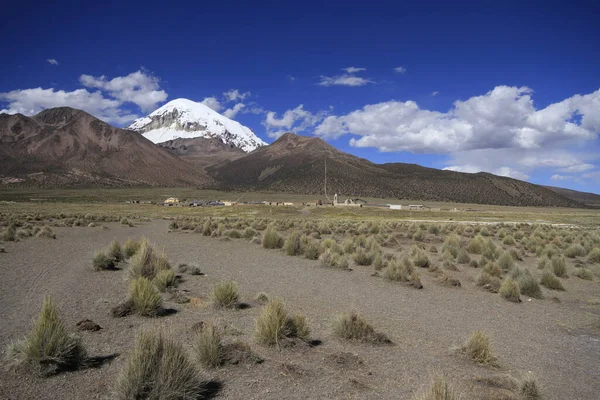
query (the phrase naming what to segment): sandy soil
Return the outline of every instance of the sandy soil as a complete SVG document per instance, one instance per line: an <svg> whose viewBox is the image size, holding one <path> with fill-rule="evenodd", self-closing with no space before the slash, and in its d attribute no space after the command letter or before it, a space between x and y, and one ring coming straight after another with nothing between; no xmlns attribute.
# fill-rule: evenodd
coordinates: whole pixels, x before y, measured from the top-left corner
<svg viewBox="0 0 600 400"><path fill-rule="evenodd" d="M109 231L98 228L56 228L57 240L35 238L3 244L7 252L0 255L1 290L0 295L0 350L27 333L41 306L44 295L51 294L72 331L79 320L90 318L105 328L98 332L82 332L83 340L91 355L121 354L116 359L100 368L67 373L44 379L2 370L0 374L0 399L110 399L110 391L140 328L163 327L191 349L194 335L191 326L200 320L228 326L227 341L246 339L265 360L264 364L249 366L228 366L215 371L203 371L205 378L223 383L217 397L228 399L408 399L427 385L434 374L444 373L469 398L511 398L507 392L483 386L473 379L478 376L509 375L519 379L528 371L534 371L546 399L597 399L600 391L600 342L598 334L600 315L600 285L573 277L563 280L567 292L543 291L547 299L511 303L478 288L473 281L477 272L465 266L453 274L461 280L462 288L445 287L436 282L433 275L423 270L421 276L425 288L421 290L371 277L372 267L354 267L350 272L324 268L316 261L286 256L280 251L265 250L242 239L224 241L191 233L167 233L168 221L155 221L131 228L109 223ZM177 313L167 317L150 319L133 316L117 319L111 317L109 309L126 298L127 271L94 272L90 265L94 251L105 246L114 238L120 240L143 235L163 248L174 266L182 262L199 265L206 276L186 276L181 288L200 300L184 305L167 302ZM312 348L271 349L255 344L252 338L255 320L261 306L252 299L260 291L285 300L288 311L304 313L309 319L313 338L323 342ZM343 342L330 335L330 325L337 313L357 310L395 343L392 347ZM476 329L484 329L492 338L500 367L477 366L453 351ZM239 283L242 297L252 307L242 310L216 311L205 303L212 284L225 279L234 279Z"/></svg>

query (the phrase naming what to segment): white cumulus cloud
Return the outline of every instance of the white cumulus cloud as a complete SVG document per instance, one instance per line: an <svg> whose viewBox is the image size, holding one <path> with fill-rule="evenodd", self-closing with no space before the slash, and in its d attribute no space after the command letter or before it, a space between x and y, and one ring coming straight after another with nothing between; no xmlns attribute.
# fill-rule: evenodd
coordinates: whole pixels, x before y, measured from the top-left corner
<svg viewBox="0 0 600 400"><path fill-rule="evenodd" d="M55 59L48 59L46 60L49 64L54 65L59 65L59 62Z"/></svg>
<svg viewBox="0 0 600 400"><path fill-rule="evenodd" d="M237 89L231 89L228 91L223 93L223 96L226 102L234 102L239 100L243 100L247 97L251 95L251 93L250 92L246 92L242 93Z"/></svg>
<svg viewBox="0 0 600 400"><path fill-rule="evenodd" d="M215 97L207 97L200 102L204 104L213 110L219 113L222 108L221 102Z"/></svg>
<svg viewBox="0 0 600 400"><path fill-rule="evenodd" d="M228 109L223 112L223 114L225 117L233 119L237 114L245 108L245 104L243 103L238 103L233 106L233 107Z"/></svg>
<svg viewBox="0 0 600 400"><path fill-rule="evenodd" d="M406 68L402 66L397 66L399 67L394 68L394 71L401 74L404 74L407 70Z"/></svg>
<svg viewBox="0 0 600 400"><path fill-rule="evenodd" d="M278 117L276 112L268 111L264 120L262 123L266 128L268 137L277 138L283 134L292 131L298 133L302 132L309 128L314 126L323 119L325 112L321 112L314 114L304 109L302 104L295 108L285 111L281 117Z"/></svg>
<svg viewBox="0 0 600 400"><path fill-rule="evenodd" d="M113 78L109 80L104 76L96 77L89 75L81 75L80 82L83 86L91 88L97 88L106 91L113 97L125 102L130 102L136 104L144 111L150 111L156 108L158 104L164 102L168 96L164 90L160 90L159 79L141 70L139 70L126 76Z"/></svg>
<svg viewBox="0 0 600 400"><path fill-rule="evenodd" d="M348 74L341 75L329 77L327 76L321 76L321 80L319 83L320 86L348 86L355 87L362 86L375 82L369 79Z"/></svg>
<svg viewBox="0 0 600 400"><path fill-rule="evenodd" d="M348 67L341 69L349 74L354 74L359 72L366 71L366 68L356 67Z"/></svg>

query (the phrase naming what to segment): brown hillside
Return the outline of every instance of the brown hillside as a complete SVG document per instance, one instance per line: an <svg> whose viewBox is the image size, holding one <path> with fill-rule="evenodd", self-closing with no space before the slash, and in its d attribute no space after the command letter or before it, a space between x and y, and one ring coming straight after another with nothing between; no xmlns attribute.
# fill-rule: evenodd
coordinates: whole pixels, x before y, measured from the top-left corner
<svg viewBox="0 0 600 400"><path fill-rule="evenodd" d="M546 206L581 207L582 204L543 187L509 178L496 176L486 173L470 174L427 168L412 164L395 163L389 164L377 164L339 151L318 138L310 138L287 133L270 145L259 149L245 156L229 162L207 168L207 172L215 179L222 188L240 190L267 190L308 194L323 194L325 159L327 163L327 185L329 194L338 193L343 196L357 196L437 201L524 206Z"/></svg>
<svg viewBox="0 0 600 400"><path fill-rule="evenodd" d="M573 190L563 188L548 186L544 186L547 188L563 196L584 204L588 206L596 208L600 208L600 195L595 193L581 192Z"/></svg>
<svg viewBox="0 0 600 400"><path fill-rule="evenodd" d="M166 150L162 149L135 132L113 127L82 111L66 107L44 110L31 118L19 114L15 115L0 114L0 165L1 177L5 182L15 182L15 178L22 180L19 184L31 186L72 186L91 185L114 186L180 186L201 185L211 180L204 172L192 167Z"/></svg>
<svg viewBox="0 0 600 400"><path fill-rule="evenodd" d="M224 161L229 161L240 157L246 154L244 151L232 145L225 144L220 138L207 138L199 137L197 138L181 138L157 144L172 153L185 161L191 164L202 168L210 165L214 165Z"/></svg>

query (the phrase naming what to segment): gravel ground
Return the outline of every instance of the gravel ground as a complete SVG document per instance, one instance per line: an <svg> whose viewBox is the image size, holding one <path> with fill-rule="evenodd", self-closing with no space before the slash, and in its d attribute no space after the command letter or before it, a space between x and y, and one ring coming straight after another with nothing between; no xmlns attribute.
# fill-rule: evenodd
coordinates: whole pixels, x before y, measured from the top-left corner
<svg viewBox="0 0 600 400"><path fill-rule="evenodd" d="M259 365L240 365L202 372L208 381L220 382L221 388L215 396L227 399L408 399L426 386L435 374L445 374L466 398L479 399L519 398L503 390L484 386L474 381L477 376L509 375L520 380L529 370L534 373L546 399L597 399L600 391L600 342L598 334L600 315L600 287L597 281L585 281L572 277L563 281L567 291L563 293L545 291L546 299L510 303L475 286L476 271L464 266L452 275L460 279L462 288L446 287L436 282L433 273L420 271L425 289L419 290L371 276L372 267L355 267L351 272L324 268L316 262L261 248L242 239L226 241L191 233L167 232L168 221L155 221L134 227L108 224L109 229L93 228L56 228L57 240L34 238L4 244L7 253L0 254L1 289L0 294L0 347L4 353L8 344L26 334L41 306L44 295L50 294L59 306L65 323L73 332L78 321L89 318L104 327L98 332L82 332L83 341L91 355L103 356L118 353L118 357L99 368L66 373L44 379L4 370L0 371L0 399L110 399L112 386L131 349L137 331L142 328L162 327L191 350L194 336L192 325L200 320L228 327L225 341L246 340L266 361ZM167 254L172 264L186 263L199 265L205 276L184 275L185 280L180 287L196 298L192 303L183 305L167 302L178 313L166 317L150 319L133 316L117 319L110 317L110 308L125 299L127 290L127 271L94 272L91 267L92 254L112 241L145 235ZM254 297L259 291L283 299L289 311L302 313L308 317L314 339L322 341L318 346L276 350L263 347L253 342L254 321L261 309ZM330 326L336 314L356 310L395 342L392 346L341 342L330 334ZM491 336L499 362L498 367L476 365L455 351L473 331L481 328ZM215 310L208 305L207 298L211 286L225 278L239 282L242 299L251 307L237 310ZM533 268L533 258L524 263Z"/></svg>

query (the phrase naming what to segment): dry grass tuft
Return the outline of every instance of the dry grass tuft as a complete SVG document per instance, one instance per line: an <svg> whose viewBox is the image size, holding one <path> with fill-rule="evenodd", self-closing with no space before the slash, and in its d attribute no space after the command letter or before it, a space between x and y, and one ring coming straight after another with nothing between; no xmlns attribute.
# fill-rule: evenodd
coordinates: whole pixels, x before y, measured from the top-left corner
<svg viewBox="0 0 600 400"><path fill-rule="evenodd" d="M461 350L471 359L479 363L492 363L496 358L493 354L490 337L480 330L476 330L469 338Z"/></svg>
<svg viewBox="0 0 600 400"><path fill-rule="evenodd" d="M519 286L515 280L511 278L506 278L502 284L499 290L500 295L505 299L512 302L521 302L520 295L520 291Z"/></svg>
<svg viewBox="0 0 600 400"><path fill-rule="evenodd" d="M520 390L521 394L525 400L538 400L542 398L542 397L533 374L529 373L523 381Z"/></svg>
<svg viewBox="0 0 600 400"><path fill-rule="evenodd" d="M522 294L534 298L539 299L543 298L541 289L538 281L528 270L524 270L526 271L518 278L519 288Z"/></svg>
<svg viewBox="0 0 600 400"><path fill-rule="evenodd" d="M115 269L115 263L113 258L108 256L104 251L97 251L94 255L92 262L93 267L95 271L107 270L111 270Z"/></svg>
<svg viewBox="0 0 600 400"><path fill-rule="evenodd" d="M122 247L122 251L124 258L128 259L135 255L139 249L141 244L140 242L135 240L136 239L129 239L124 242Z"/></svg>
<svg viewBox="0 0 600 400"><path fill-rule="evenodd" d="M138 250L129 262L129 272L131 277L134 278L143 277L152 280L157 275L160 270L171 268L165 255L158 255L153 246L143 237L140 242L140 245Z"/></svg>
<svg viewBox="0 0 600 400"><path fill-rule="evenodd" d="M276 230L273 226L268 226L263 233L262 240L262 246L267 249L278 249L283 247L284 243L283 239Z"/></svg>
<svg viewBox="0 0 600 400"><path fill-rule="evenodd" d="M304 341L308 340L310 332L305 318L301 315L297 315L290 317L285 310L282 302L278 300L271 300L265 305L256 321L255 335L258 342L270 346L284 346L292 342L290 341L296 338Z"/></svg>
<svg viewBox="0 0 600 400"><path fill-rule="evenodd" d="M580 268L575 268L575 270L573 273L573 275L582 279L587 280L593 280L593 273L588 269L584 267L578 267Z"/></svg>
<svg viewBox="0 0 600 400"><path fill-rule="evenodd" d="M459 400L460 398L444 376L441 376L434 379L430 387L424 392L418 395L413 399L417 400Z"/></svg>
<svg viewBox="0 0 600 400"><path fill-rule="evenodd" d="M24 366L29 367L38 373L44 376L52 375L61 371L76 369L84 365L87 359L86 351L78 338L70 335L62 322L57 308L53 303L51 298L47 296L44 301L41 311L31 331L24 339L9 346L6 357L9 364L19 367Z"/></svg>
<svg viewBox="0 0 600 400"><path fill-rule="evenodd" d="M114 396L117 400L144 399L202 399L204 391L202 382L194 366L189 360L183 346L161 333L147 332L140 332L131 354L117 380Z"/></svg>
<svg viewBox="0 0 600 400"><path fill-rule="evenodd" d="M160 292L165 292L168 288L173 287L177 285L177 279L175 273L172 269L163 269L158 272L155 277L152 281L153 283Z"/></svg>
<svg viewBox="0 0 600 400"><path fill-rule="evenodd" d="M162 310L162 298L160 294L154 286L151 281L144 277L140 277L133 280L130 285L129 292L129 302L131 305L132 311L141 316L146 316L151 317L158 316Z"/></svg>
<svg viewBox="0 0 600 400"><path fill-rule="evenodd" d="M223 364L223 347L220 332L212 325L206 323L202 330L200 330L196 338L195 349L198 362L205 367L214 368Z"/></svg>
<svg viewBox="0 0 600 400"><path fill-rule="evenodd" d="M557 256L553 256L551 260L551 264L552 270L557 277L566 277L566 261L564 257Z"/></svg>
<svg viewBox="0 0 600 400"><path fill-rule="evenodd" d="M239 291L237 283L233 281L222 281L215 286L212 290L210 296L211 302L215 308L235 308L239 300Z"/></svg>
<svg viewBox="0 0 600 400"><path fill-rule="evenodd" d="M337 317L333 326L333 333L340 338L348 340L355 340L363 342L380 343L391 343L388 337L384 334L376 332L373 327L364 320L360 315L355 312L348 314L343 314Z"/></svg>
<svg viewBox="0 0 600 400"><path fill-rule="evenodd" d="M550 271L545 269L540 280L540 284L545 287L552 290L556 290L563 291L565 290L562 284L558 278Z"/></svg>
<svg viewBox="0 0 600 400"><path fill-rule="evenodd" d="M284 251L287 255L292 256L301 255L302 251L300 239L300 233L294 231L287 237L284 243L283 247Z"/></svg>

